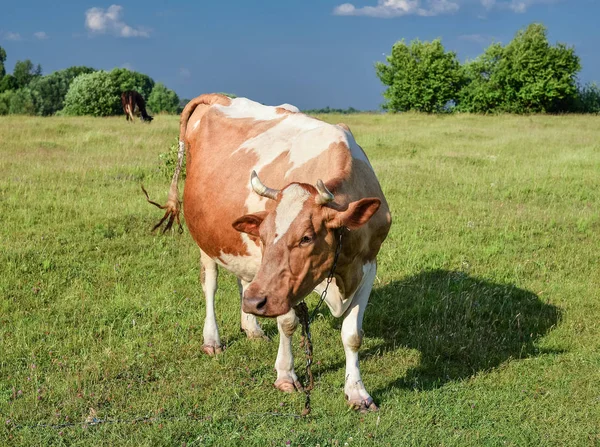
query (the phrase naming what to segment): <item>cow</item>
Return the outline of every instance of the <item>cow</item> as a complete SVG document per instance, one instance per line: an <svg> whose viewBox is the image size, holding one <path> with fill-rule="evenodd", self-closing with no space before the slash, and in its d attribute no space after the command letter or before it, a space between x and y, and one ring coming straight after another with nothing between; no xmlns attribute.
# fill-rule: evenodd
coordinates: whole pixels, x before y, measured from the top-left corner
<svg viewBox="0 0 600 447"><path fill-rule="evenodd" d="M121 100L123 109L126 116L126 120L133 122L134 120L134 115L137 115L139 113L141 121L150 123L153 119L153 117L149 115L146 110L145 103L144 99L141 94L136 91L126 91L121 94Z"/></svg>
<svg viewBox="0 0 600 447"><path fill-rule="evenodd" d="M255 316L276 317L280 338L275 368L278 375L273 385L281 391L292 392L302 388L295 373L292 350L292 336L299 322L294 307L313 291L321 292L332 269L337 245L341 241L340 253L325 301L334 316L343 318L341 336L346 357L345 396L351 407L363 411L378 410L361 379L358 357L363 335L362 321L377 270L376 257L391 225L390 210L370 162L346 124L332 125L301 113L293 106L286 104L276 107L262 105L245 98L232 99L219 94L204 94L189 102L181 114L178 160L166 204L160 207L167 211L155 228L167 221L166 231L180 214L178 179L183 158L187 151L186 178L183 197L183 208L186 225L200 249L201 280L206 302L203 352L213 356L223 349L215 316L215 298L219 266L237 276L241 302L241 328L249 338L263 338L264 334Z"/></svg>

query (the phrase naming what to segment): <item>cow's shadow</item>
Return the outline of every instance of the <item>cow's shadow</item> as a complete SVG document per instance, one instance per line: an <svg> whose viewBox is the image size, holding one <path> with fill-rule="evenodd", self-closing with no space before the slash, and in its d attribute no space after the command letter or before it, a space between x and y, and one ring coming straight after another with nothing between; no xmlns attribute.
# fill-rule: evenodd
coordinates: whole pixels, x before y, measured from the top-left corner
<svg viewBox="0 0 600 447"><path fill-rule="evenodd" d="M474 277L462 272L441 270L423 272L401 281L394 281L387 285L373 288L363 325L365 335L382 341L378 343L367 342L360 355L363 360L402 348L416 349L421 354L418 366L408 370L402 378L395 377L383 387L373 390L373 395L376 400L387 390L398 387L424 389L436 388L450 381L469 377L478 372L491 369L511 359L519 359L538 355L543 352L537 347L537 341L551 330L560 320L561 314L559 309L540 300L536 294L510 285L496 283ZM341 321L331 319L331 323L337 328L341 327ZM345 367L341 364L324 368L336 369Z"/></svg>

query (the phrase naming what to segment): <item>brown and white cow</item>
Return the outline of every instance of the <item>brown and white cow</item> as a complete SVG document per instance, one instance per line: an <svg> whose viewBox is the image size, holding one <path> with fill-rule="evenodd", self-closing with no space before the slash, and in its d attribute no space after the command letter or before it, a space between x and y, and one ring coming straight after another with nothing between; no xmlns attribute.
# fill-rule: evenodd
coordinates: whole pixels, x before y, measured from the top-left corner
<svg viewBox="0 0 600 447"><path fill-rule="evenodd" d="M130 90L132 91L126 91L121 94L121 98L123 110L126 115L126 120L133 122L135 115L139 114L141 121L150 123L153 119L153 117L149 115L146 110L145 103L144 99L141 94L136 91Z"/></svg>
<svg viewBox="0 0 600 447"><path fill-rule="evenodd" d="M187 146L187 173L183 199L185 219L191 234L201 249L202 282L207 308L203 334L205 352L212 355L222 350L213 303L217 287L218 265L237 275L242 300L241 325L249 338L265 337L255 316L276 317L280 336L279 348L275 366L278 375L274 386L283 391L301 389L293 367L292 336L299 322L293 308L312 291L321 291L333 263L338 231L342 231L342 251L325 301L335 317L343 317L342 340L346 356L345 394L350 405L361 410L377 408L363 385L358 364L358 352L362 339L362 320L377 270L376 257L390 227L391 215L373 168L347 126L329 124L301 113L293 106L270 107L242 98L231 99L220 94L206 94L193 99L185 108L181 116L178 166L174 175L163 221L170 217L169 226L179 215L177 182L184 151Z"/></svg>

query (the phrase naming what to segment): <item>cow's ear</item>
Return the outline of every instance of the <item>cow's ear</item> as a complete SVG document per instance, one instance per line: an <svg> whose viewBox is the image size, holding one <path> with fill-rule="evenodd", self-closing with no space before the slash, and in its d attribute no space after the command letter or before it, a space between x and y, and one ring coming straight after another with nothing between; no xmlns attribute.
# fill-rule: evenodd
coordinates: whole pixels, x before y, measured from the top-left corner
<svg viewBox="0 0 600 447"><path fill-rule="evenodd" d="M234 229L240 232L249 234L254 236L259 237L259 227L263 221L266 216L267 212L260 212L258 213L245 215L235 220L232 225Z"/></svg>
<svg viewBox="0 0 600 447"><path fill-rule="evenodd" d="M329 215L329 220L327 223L327 227L332 228L346 227L351 230L354 230L359 228L367 222L379 208L381 204L381 200L377 198L365 198L360 200L350 203L345 211L338 211L332 210Z"/></svg>

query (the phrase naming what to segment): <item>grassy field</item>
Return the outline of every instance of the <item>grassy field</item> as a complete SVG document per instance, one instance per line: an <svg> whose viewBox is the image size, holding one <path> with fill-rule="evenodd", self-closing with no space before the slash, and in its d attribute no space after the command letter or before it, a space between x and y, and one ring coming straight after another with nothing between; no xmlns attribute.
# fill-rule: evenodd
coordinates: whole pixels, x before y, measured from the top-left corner
<svg viewBox="0 0 600 447"><path fill-rule="evenodd" d="M324 311L314 325L316 389L312 393L313 413L306 419L293 418L302 410L304 396L282 394L272 387L278 335L274 321L264 320L264 329L276 342L249 341L239 331L239 303L234 277L221 273L216 314L227 349L215 359L201 354L204 301L199 284L199 253L188 232L157 235L148 232L161 213L146 203L139 186L143 182L153 198L165 201L169 181L159 169L159 156L177 139L177 117L157 117L151 125L129 125L123 119L0 117L0 445L314 445L327 446L396 445L600 446L600 118L579 116L531 117L422 116L398 115L322 116L330 122L346 122L370 157L392 209L395 223L379 257L380 268L365 320L365 341L361 352L363 380L382 410L365 416L348 410L343 399L344 356L339 333L341 324ZM297 332L295 344L297 371L303 372ZM93 416L109 423L85 425Z"/></svg>

